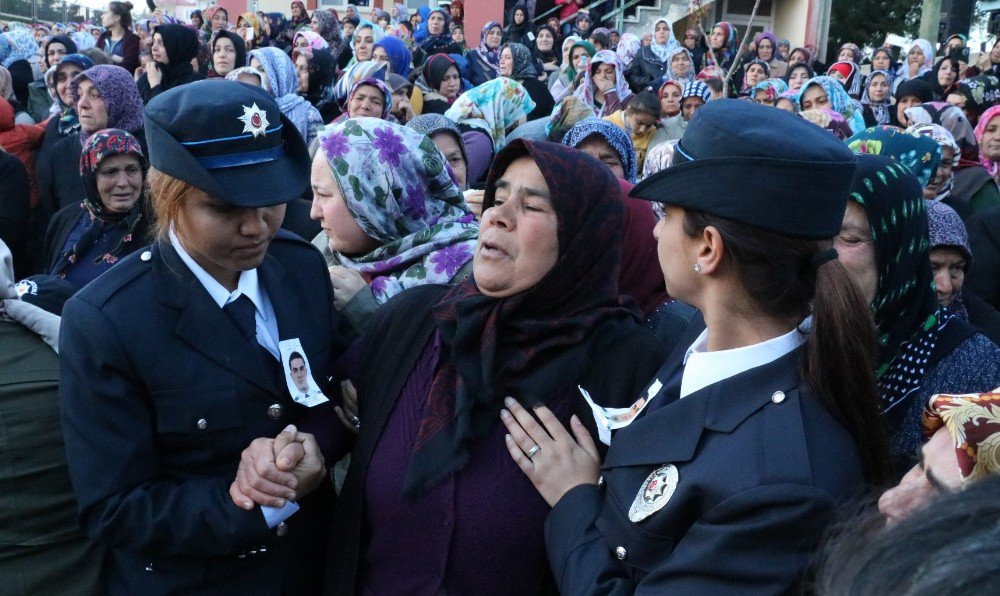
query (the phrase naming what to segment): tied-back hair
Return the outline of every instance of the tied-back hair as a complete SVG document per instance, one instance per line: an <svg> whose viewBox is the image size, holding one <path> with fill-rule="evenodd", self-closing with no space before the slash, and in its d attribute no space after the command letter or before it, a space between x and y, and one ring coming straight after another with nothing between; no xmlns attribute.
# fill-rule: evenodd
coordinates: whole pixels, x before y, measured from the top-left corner
<svg viewBox="0 0 1000 596"><path fill-rule="evenodd" d="M792 237L703 213L685 210L684 232L693 238L710 226L718 231L723 239L725 259L745 289L751 308L794 326L812 313L812 330L806 343L806 354L802 364L802 376L827 410L848 429L858 448L867 481L878 486L890 478L892 468L889 457L887 439L879 411L875 370L877 341L871 316L863 298L841 264L833 260L816 266L813 259L820 251L830 247L830 242Z"/></svg>
<svg viewBox="0 0 1000 596"><path fill-rule="evenodd" d="M120 25L127 31L132 31L132 17L131 12L134 8L132 2L113 0L109 3L108 10L121 18Z"/></svg>

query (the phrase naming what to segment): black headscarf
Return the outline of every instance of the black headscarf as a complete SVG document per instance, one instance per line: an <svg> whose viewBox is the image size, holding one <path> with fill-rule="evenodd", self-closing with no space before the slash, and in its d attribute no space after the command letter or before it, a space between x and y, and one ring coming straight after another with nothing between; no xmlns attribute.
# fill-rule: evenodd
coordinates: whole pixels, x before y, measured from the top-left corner
<svg viewBox="0 0 1000 596"><path fill-rule="evenodd" d="M897 428L922 382L927 363L933 358L941 325L947 317L940 309L933 283L933 275L929 259L930 251L929 226L921 185L916 176L905 166L881 155L861 154L852 186L851 198L863 208L867 216L874 246L878 277L877 289L871 306L879 338L879 359L877 371L882 410L890 421L891 428Z"/></svg>
<svg viewBox="0 0 1000 596"><path fill-rule="evenodd" d="M196 33L186 26L177 24L158 25L154 30L154 34L160 34L163 41L163 45L169 60L169 64L158 63L163 74L163 80L164 90L189 81L186 80L193 71L191 60L197 57L199 49L199 41Z"/></svg>
<svg viewBox="0 0 1000 596"><path fill-rule="evenodd" d="M496 181L516 158L531 157L546 179L558 221L559 258L551 270L531 288L508 298L491 298L479 292L473 277L450 290L432 309L443 344L443 354L430 391L405 482L405 494L415 498L463 467L469 458L470 446L497 424L505 396L512 396L530 407L565 393L586 365L592 342L612 325L634 325L639 313L620 305L618 280L622 251L621 231L625 215L624 203L606 198L621 191L612 172L590 156L562 145L517 139L498 153L488 176L483 209L493 206Z"/></svg>
<svg viewBox="0 0 1000 596"><path fill-rule="evenodd" d="M243 67L247 65L247 55L246 46L243 40L237 33L223 30L217 30L211 33L210 42L210 53L214 55L215 44L218 39L222 37L230 39L234 45L235 53L234 69ZM215 73L214 66L209 71L209 77L215 77L222 76Z"/></svg>
<svg viewBox="0 0 1000 596"><path fill-rule="evenodd" d="M48 59L48 48L53 43L60 43L64 45L66 49L66 55L78 53L78 48L74 41L69 36L61 35L50 37L45 43L43 49L43 60L49 69L57 64L49 64Z"/></svg>
<svg viewBox="0 0 1000 596"><path fill-rule="evenodd" d="M562 57L558 43L559 37L554 28L548 25L541 25L537 30L535 39L532 46L532 52L536 59L542 63L552 62L554 60L557 65L561 64ZM550 32L553 38L553 47L546 51L540 50L537 45L538 39L538 33L545 29Z"/></svg>
<svg viewBox="0 0 1000 596"><path fill-rule="evenodd" d="M424 80L433 93L439 93L440 86L443 78L447 71L452 66L457 66L455 60L446 54L436 54L429 57L425 62L422 69Z"/></svg>
<svg viewBox="0 0 1000 596"><path fill-rule="evenodd" d="M336 108L336 103L333 91L333 86L337 67L336 60L332 53L325 49L312 50L308 59L309 83L305 97L313 105L322 112Z"/></svg>

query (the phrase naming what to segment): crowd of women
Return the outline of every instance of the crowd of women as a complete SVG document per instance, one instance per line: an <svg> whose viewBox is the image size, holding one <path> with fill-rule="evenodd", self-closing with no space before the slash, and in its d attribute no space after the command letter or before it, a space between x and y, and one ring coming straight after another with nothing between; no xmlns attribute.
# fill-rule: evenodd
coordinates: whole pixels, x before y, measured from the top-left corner
<svg viewBox="0 0 1000 596"><path fill-rule="evenodd" d="M461 0L436 8L310 12L297 0L288 14L196 10L188 23L160 14L134 22L131 3L114 0L96 25L15 27L0 35L0 353L0 427L48 429L30 441L7 438L0 492L6 500L0 569L14 593L484 593L783 592L810 588L817 562L826 530L864 500L924 471L912 461L927 439L927 406L938 393L985 393L1000 385L1000 45L973 63L961 35L936 49L924 39L864 56L856 44L844 44L831 65L765 31L744 45L730 22L683 30L659 18L643 36L606 29L571 2L553 22L533 26L533 4L514 4L503 23L488 22L467 50ZM853 578L842 572L823 588L845 594Z"/></svg>

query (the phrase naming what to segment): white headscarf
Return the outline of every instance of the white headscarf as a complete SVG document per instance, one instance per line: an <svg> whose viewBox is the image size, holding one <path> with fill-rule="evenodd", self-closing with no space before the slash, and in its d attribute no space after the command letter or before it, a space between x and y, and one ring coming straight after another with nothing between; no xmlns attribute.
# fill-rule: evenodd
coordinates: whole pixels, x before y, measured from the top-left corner
<svg viewBox="0 0 1000 596"><path fill-rule="evenodd" d="M675 47L679 45L673 34L672 27L672 23L665 18L660 18L653 22L651 30L653 36L649 47L658 58L662 61L668 60L670 51ZM670 36L669 40L664 44L657 44L655 38L655 33L657 25L661 23L666 23Z"/></svg>

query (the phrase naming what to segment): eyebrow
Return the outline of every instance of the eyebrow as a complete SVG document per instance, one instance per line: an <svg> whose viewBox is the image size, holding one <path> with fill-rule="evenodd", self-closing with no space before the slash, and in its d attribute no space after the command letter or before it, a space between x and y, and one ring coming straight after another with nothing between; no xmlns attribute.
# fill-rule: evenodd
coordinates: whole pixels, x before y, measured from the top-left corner
<svg viewBox="0 0 1000 596"><path fill-rule="evenodd" d="M934 473L931 469L926 466L923 448L918 448L918 464L924 472L929 484L936 490L945 494L954 492L951 488L947 487Z"/></svg>
<svg viewBox="0 0 1000 596"><path fill-rule="evenodd" d="M551 199L550 193L546 190L527 186L522 186L520 189L524 195L532 196L542 198L549 200ZM510 190L512 187L510 182L501 178L494 184L496 189L504 188Z"/></svg>

